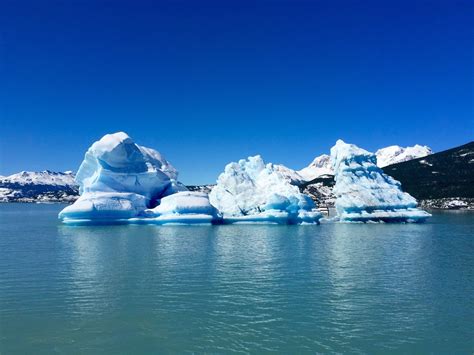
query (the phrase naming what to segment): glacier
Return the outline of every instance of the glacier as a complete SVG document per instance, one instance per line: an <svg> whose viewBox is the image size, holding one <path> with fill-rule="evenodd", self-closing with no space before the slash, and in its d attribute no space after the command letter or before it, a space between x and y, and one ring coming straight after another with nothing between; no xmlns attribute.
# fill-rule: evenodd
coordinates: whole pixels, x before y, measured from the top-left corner
<svg viewBox="0 0 474 355"><path fill-rule="evenodd" d="M432 215L422 210L417 208L417 200L410 195L402 191L400 183L384 173L377 165L376 155L358 147L352 144L348 144L339 139L331 149L331 156L332 166L335 172L335 182L334 193L336 197L335 205L339 220L343 222L422 222Z"/></svg>
<svg viewBox="0 0 474 355"><path fill-rule="evenodd" d="M210 203L217 208L222 215L223 223L266 223L285 224L318 223L323 215L315 209L314 203L309 196L302 194L297 186L291 184L292 178L288 176L288 172L279 165L265 164L261 156L257 155L228 164L225 168L224 172L219 175L216 186L211 191L209 195Z"/></svg>

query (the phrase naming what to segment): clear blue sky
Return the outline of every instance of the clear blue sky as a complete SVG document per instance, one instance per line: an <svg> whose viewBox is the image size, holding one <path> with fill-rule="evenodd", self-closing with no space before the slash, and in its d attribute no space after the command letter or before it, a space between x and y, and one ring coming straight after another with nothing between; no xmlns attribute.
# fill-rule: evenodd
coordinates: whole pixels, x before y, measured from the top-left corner
<svg viewBox="0 0 474 355"><path fill-rule="evenodd" d="M474 2L467 1L269 1L104 1L96 0L32 1L2 0L0 6L0 174L5 175L22 170L76 170L90 144L107 132L126 131L137 143L158 149L179 169L183 183L213 183L227 162L259 153L268 161L302 169L317 155L328 152L338 137L371 150L394 144L404 145L425 144L438 151L468 142L474 138L473 79Z"/></svg>

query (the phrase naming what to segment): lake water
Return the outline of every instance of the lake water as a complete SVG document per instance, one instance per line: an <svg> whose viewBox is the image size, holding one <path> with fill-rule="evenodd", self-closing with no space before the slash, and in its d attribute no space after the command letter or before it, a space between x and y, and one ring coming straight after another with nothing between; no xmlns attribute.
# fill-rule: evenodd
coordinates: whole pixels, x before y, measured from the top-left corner
<svg viewBox="0 0 474 355"><path fill-rule="evenodd" d="M347 352L370 353L474 353L474 212L437 212L428 223L420 225L328 224L317 226L148 226L144 225L81 227L62 226L55 218L62 205L0 204L0 354L21 353L167 353L200 352L217 353L240 352L261 353L275 351L282 353Z"/></svg>

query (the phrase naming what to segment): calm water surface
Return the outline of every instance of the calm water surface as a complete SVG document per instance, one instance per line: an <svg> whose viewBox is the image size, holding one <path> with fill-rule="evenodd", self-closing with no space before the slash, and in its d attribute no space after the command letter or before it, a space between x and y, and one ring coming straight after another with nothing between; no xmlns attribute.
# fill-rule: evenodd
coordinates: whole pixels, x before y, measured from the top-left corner
<svg viewBox="0 0 474 355"><path fill-rule="evenodd" d="M340 352L371 353L474 353L474 212L437 212L428 224L421 225L365 225L327 224L319 226L120 226L68 227L59 224L56 217L61 205L0 204L0 354L53 353L183 353L276 352L289 353Z"/></svg>

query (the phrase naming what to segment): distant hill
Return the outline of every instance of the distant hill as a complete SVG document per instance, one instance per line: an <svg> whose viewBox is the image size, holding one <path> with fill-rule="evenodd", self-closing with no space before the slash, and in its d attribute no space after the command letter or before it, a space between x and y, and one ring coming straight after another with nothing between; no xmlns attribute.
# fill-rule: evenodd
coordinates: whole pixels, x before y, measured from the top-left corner
<svg viewBox="0 0 474 355"><path fill-rule="evenodd" d="M434 154L429 155L425 157L387 166L383 168L384 172L401 182L403 190L418 199L435 199L457 197L474 198L474 141L464 145Z"/></svg>

